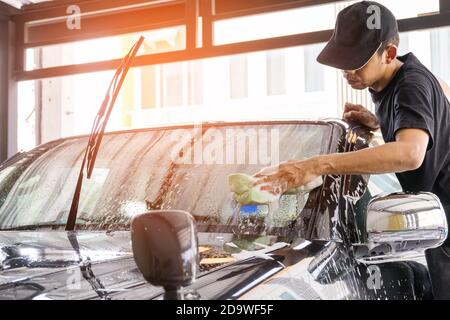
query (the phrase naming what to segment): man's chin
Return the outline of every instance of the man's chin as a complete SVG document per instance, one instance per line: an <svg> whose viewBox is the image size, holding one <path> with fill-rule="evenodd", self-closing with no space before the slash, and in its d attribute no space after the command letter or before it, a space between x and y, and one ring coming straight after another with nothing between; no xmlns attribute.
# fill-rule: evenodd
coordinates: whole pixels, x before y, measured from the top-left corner
<svg viewBox="0 0 450 320"><path fill-rule="evenodd" d="M367 86L362 84L352 84L350 85L353 89L358 90L363 90L367 88Z"/></svg>

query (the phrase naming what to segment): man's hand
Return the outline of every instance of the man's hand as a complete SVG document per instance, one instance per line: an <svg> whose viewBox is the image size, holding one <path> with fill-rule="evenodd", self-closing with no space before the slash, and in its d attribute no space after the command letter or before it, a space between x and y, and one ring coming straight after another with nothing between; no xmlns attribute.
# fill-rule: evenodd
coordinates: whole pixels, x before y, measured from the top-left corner
<svg viewBox="0 0 450 320"><path fill-rule="evenodd" d="M293 188L303 186L317 178L317 177L321 175L316 173L316 162L312 159L305 160L297 160L285 162L278 165L266 168L262 170L253 177L256 179L255 185L262 185L261 190L266 190L276 195L280 195Z"/></svg>
<svg viewBox="0 0 450 320"><path fill-rule="evenodd" d="M344 120L350 122L356 122L361 124L365 126L374 131L378 130L380 127L379 122L376 116L368 110L362 106L349 103L346 103L345 105L343 117Z"/></svg>

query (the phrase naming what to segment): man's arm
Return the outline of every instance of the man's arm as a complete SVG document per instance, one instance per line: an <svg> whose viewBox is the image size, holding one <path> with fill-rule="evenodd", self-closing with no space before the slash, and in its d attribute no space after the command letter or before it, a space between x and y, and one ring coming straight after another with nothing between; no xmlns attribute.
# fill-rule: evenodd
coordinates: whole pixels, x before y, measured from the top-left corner
<svg viewBox="0 0 450 320"><path fill-rule="evenodd" d="M429 137L427 133L420 129L402 129L397 132L396 137L396 141L379 146L348 153L335 154L320 156L316 157L317 171L318 175L336 174L376 174L407 171L414 170L420 167L424 159L427 148Z"/></svg>
<svg viewBox="0 0 450 320"><path fill-rule="evenodd" d="M333 174L377 174L410 171L419 168L423 162L426 153L429 140L429 136L426 131L419 129L400 129L396 135L396 141L379 146L352 152L345 153L341 153L319 156L304 160L296 160L283 163L278 166L264 169L259 173L255 175L258 184L269 183L261 189L272 191L279 189L283 192L292 188L302 186L312 181L319 176Z"/></svg>
<svg viewBox="0 0 450 320"><path fill-rule="evenodd" d="M444 93L449 100L450 100L450 88L448 84L441 79L439 77L438 80L444 92Z"/></svg>

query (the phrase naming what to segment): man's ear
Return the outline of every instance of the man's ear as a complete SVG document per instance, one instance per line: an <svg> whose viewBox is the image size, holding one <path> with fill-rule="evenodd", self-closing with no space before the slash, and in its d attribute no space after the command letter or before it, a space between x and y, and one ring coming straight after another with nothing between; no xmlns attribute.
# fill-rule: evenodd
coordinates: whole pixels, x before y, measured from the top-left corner
<svg viewBox="0 0 450 320"><path fill-rule="evenodd" d="M389 45L386 49L385 63L388 64L389 64L396 59L397 55L397 47L393 45Z"/></svg>

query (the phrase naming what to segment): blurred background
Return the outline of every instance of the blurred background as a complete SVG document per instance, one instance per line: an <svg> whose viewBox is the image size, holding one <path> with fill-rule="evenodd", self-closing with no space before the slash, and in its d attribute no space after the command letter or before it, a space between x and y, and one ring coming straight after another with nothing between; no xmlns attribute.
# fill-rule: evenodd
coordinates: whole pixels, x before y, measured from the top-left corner
<svg viewBox="0 0 450 320"><path fill-rule="evenodd" d="M326 42L319 39L306 40L312 44L289 42L272 42L267 49L258 47L251 52L240 53L239 46L233 47L232 54L227 54L225 49L236 44L274 39L288 39L292 36L305 34L310 35L333 29L337 13L345 7L358 1L330 1L316 6L313 1L309 6L292 6L286 9L225 17L213 21L211 31L202 27L202 16L198 19L195 49L206 47L201 41L205 38L202 32L209 32L214 46L225 48L219 55L213 54L209 57L192 59L188 55L186 61L159 63L162 58L189 50L189 27L185 24L158 27L153 26L147 30L105 36L101 32L86 39L47 44L45 40L32 42L33 37L38 38L47 32L51 33L53 18L24 21L23 69L17 78L17 112L14 116L16 128L9 127L8 157L20 150L29 150L38 145L58 138L89 133L94 118L114 72L113 68L90 72L88 68L72 68L121 58L141 35L145 36L145 42L138 55L148 57L145 64L131 69L122 89L107 130L124 130L154 125L206 121L281 119L312 119L341 117L344 102L360 103L372 109L369 91L354 91L344 82L340 72L317 63L316 58ZM417 30L401 31L400 54L412 52L438 76L450 83L450 30L449 26L425 28L418 23ZM395 13L397 19L411 20L439 14L443 1L435 0L378 0ZM29 12L46 7L38 3L23 7L25 1L5 0L8 4ZM403 30L416 28L405 23ZM83 11L81 11L81 31L83 31ZM60 71L58 76L52 76L52 70Z"/></svg>

